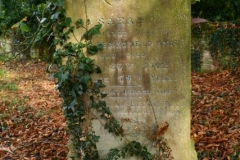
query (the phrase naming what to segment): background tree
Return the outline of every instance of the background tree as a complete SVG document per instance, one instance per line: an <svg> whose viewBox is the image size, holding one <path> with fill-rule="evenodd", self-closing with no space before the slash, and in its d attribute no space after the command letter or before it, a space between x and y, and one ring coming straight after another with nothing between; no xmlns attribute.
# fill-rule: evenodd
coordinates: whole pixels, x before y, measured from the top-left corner
<svg viewBox="0 0 240 160"><path fill-rule="evenodd" d="M12 43L12 51L15 55L16 52L24 54L26 58L30 58L30 48L34 46L38 49L39 54L40 58L48 60L52 59L51 58L51 53L53 53L54 49L51 44L52 44L53 38L51 35L53 29L41 18L44 16L49 16L50 11L46 9L46 0L9 0L7 1L0 1L0 5L1 9L0 12L0 35L7 37L11 37Z"/></svg>
<svg viewBox="0 0 240 160"><path fill-rule="evenodd" d="M240 12L240 0L201 0L201 1L196 3L192 5L192 16L195 17L199 17L207 19L213 21L228 21L237 20L235 19L239 18Z"/></svg>

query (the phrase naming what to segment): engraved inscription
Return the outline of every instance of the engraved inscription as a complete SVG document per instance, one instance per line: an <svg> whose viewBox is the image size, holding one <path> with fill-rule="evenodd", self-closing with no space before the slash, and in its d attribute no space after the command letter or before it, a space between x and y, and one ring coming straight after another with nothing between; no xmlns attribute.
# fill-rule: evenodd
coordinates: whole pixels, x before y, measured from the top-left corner
<svg viewBox="0 0 240 160"><path fill-rule="evenodd" d="M143 20L143 18L141 17L137 17L139 18L134 19L131 17L119 17L121 16L114 18L100 18L98 19L98 23L102 24L103 25L111 25L109 26L118 25L132 25L136 23L136 24L140 24L144 23Z"/></svg>
<svg viewBox="0 0 240 160"><path fill-rule="evenodd" d="M114 49L119 48L123 49L121 48L137 47L149 47L153 44L152 43L151 41L143 42L137 40L135 41L127 41L111 42L98 42L102 44L104 49Z"/></svg>
<svg viewBox="0 0 240 160"><path fill-rule="evenodd" d="M103 25L103 30L100 37L104 37L104 41L100 41L103 45L104 49L99 58L104 62L104 66L108 68L108 75L101 78L104 81L108 83L108 88L104 90L108 95L108 99L113 106L115 110L125 114L127 106L131 111L131 114L138 114L146 111L151 106L167 109L173 105L167 99L174 93L169 87L175 81L171 73L168 62L161 58L164 52L160 51L165 48L170 48L184 46L185 44L184 40L178 39L173 39L169 38L174 32L170 30L163 25L146 30L144 27L150 19L153 23L162 21L161 16L157 17L149 17L147 20L140 16L138 17L129 16L125 17L120 14L112 17L99 17L97 21ZM153 98L150 103L147 97L152 95L156 95L161 99L162 96L166 99L160 102ZM153 84L160 85L162 88L150 88ZM112 29L104 31L104 27ZM136 25L138 27L135 31ZM166 53L171 54L171 52L167 52ZM134 35L134 38L130 37Z"/></svg>

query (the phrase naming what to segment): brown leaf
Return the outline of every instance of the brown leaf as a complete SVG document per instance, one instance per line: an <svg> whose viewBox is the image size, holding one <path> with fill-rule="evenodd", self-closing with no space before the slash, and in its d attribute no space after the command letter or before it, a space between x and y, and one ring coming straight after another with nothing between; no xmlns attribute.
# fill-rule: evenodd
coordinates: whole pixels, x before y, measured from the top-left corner
<svg viewBox="0 0 240 160"><path fill-rule="evenodd" d="M12 154L13 153L9 147L0 147L0 151L6 151Z"/></svg>

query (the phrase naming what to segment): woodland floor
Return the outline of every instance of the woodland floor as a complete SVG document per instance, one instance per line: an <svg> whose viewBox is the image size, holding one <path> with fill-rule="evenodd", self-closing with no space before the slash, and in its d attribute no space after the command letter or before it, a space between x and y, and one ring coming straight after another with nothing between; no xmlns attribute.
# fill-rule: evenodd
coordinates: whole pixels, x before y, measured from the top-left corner
<svg viewBox="0 0 240 160"><path fill-rule="evenodd" d="M43 62L29 61L31 62L1 64L0 67L0 160L60 160L66 159L67 151L66 145L68 138L66 131L66 123L62 115L61 106L62 102L54 88L54 82L49 80L49 76L45 73L47 64ZM240 73L233 75L227 70L216 73L192 74L192 122L191 137L195 142L195 146L200 160L240 160L239 153L240 155Z"/></svg>

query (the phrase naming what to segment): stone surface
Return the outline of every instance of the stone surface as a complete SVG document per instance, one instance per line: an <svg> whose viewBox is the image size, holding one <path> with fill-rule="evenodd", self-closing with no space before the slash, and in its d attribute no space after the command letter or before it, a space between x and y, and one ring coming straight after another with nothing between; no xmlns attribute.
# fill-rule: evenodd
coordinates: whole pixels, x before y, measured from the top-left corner
<svg viewBox="0 0 240 160"><path fill-rule="evenodd" d="M108 95L106 101L114 115L122 124L127 138L121 140L103 129L104 128L98 120L93 120L93 127L97 134L101 136L98 147L101 157L105 156L111 148L121 147L128 141L139 141L149 149L154 155L159 152L155 147L156 143L148 139L156 132L158 126L167 122L169 125L168 129L164 135L168 147L172 150L171 155L177 160L196 160L196 154L190 140L190 26L190 1L180 0L152 0L148 1L130 0L93 0L84 2L84 0L66 0L67 14L72 17L73 21L83 17L87 12L87 16L91 21L91 26L100 22L103 26L101 34L92 39L94 43L102 43L105 49L94 58L96 62L101 68L104 73L95 77L95 79L102 79L106 87L104 90ZM83 30L75 34L78 39L82 36ZM136 157L130 158L125 159L137 159Z"/></svg>
<svg viewBox="0 0 240 160"><path fill-rule="evenodd" d="M11 47L10 43L11 45L11 40L10 39L0 38L0 54L5 54L3 53L10 52L11 51Z"/></svg>
<svg viewBox="0 0 240 160"><path fill-rule="evenodd" d="M207 71L213 71L217 69L218 68L213 65L213 60L211 56L210 51L206 50L204 50L202 54L203 54L202 58L202 62L201 69Z"/></svg>

